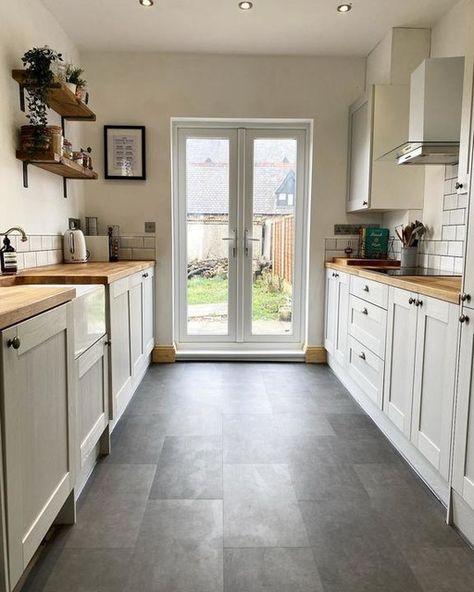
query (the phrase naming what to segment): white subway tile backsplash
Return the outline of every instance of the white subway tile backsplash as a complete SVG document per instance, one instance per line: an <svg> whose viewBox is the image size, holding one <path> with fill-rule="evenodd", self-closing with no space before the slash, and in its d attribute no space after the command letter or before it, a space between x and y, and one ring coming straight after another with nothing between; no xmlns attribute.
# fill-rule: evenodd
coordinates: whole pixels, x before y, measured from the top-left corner
<svg viewBox="0 0 474 592"><path fill-rule="evenodd" d="M440 263L441 259L440 256L436 255L428 255L428 267L434 269L440 269Z"/></svg>
<svg viewBox="0 0 474 592"><path fill-rule="evenodd" d="M455 240L456 240L457 236L457 226L443 226L442 231L442 239L446 241Z"/></svg>
<svg viewBox="0 0 474 592"><path fill-rule="evenodd" d="M458 207L461 208L467 208L468 206L468 194L460 194L462 195L458 195Z"/></svg>
<svg viewBox="0 0 474 592"><path fill-rule="evenodd" d="M46 251L40 251L36 253L36 264L37 266L41 266L48 265L48 252Z"/></svg>
<svg viewBox="0 0 474 592"><path fill-rule="evenodd" d="M466 232L466 228L464 225L461 225L454 227L456 230L456 240L460 241L464 241L465 240Z"/></svg>
<svg viewBox="0 0 474 592"><path fill-rule="evenodd" d="M156 245L155 238L156 237L144 237L143 242L143 247L146 248L150 248L155 249L155 243Z"/></svg>
<svg viewBox="0 0 474 592"><path fill-rule="evenodd" d="M131 259L132 257L132 249L130 248L120 248L119 251L119 259Z"/></svg>
<svg viewBox="0 0 474 592"><path fill-rule="evenodd" d="M455 258L454 265L454 272L457 273L461 274L463 271L463 258Z"/></svg>
<svg viewBox="0 0 474 592"><path fill-rule="evenodd" d="M133 248L132 251L132 259L135 260L154 260L155 258L155 249Z"/></svg>
<svg viewBox="0 0 474 592"><path fill-rule="evenodd" d="M451 195L445 195L443 199L444 203L443 207L445 211L448 210L458 209L458 197L455 193Z"/></svg>
<svg viewBox="0 0 474 592"><path fill-rule="evenodd" d="M138 237L134 237L122 236L124 237L120 237L120 244L121 248L143 248L144 244L143 241L143 237L139 236Z"/></svg>
<svg viewBox="0 0 474 592"><path fill-rule="evenodd" d="M453 210L449 211L449 224L454 225L464 224L465 222L465 209L461 208L462 209Z"/></svg>
<svg viewBox="0 0 474 592"><path fill-rule="evenodd" d="M455 257L443 256L440 259L440 269L444 271L453 272L454 270L454 263Z"/></svg>
<svg viewBox="0 0 474 592"><path fill-rule="evenodd" d="M326 238L325 241L325 250L336 250L337 246L337 240L332 238Z"/></svg>
<svg viewBox="0 0 474 592"><path fill-rule="evenodd" d="M26 269L33 268L37 266L36 256L36 252L27 252L23 254L24 260L24 268Z"/></svg>
<svg viewBox="0 0 474 592"><path fill-rule="evenodd" d="M461 241L451 241L447 244L449 245L448 250L448 254L454 256L462 257L463 255L463 251L464 243Z"/></svg>
<svg viewBox="0 0 474 592"><path fill-rule="evenodd" d="M41 248L46 251L49 250L53 250L54 246L53 241L53 236L46 235L41 237Z"/></svg>

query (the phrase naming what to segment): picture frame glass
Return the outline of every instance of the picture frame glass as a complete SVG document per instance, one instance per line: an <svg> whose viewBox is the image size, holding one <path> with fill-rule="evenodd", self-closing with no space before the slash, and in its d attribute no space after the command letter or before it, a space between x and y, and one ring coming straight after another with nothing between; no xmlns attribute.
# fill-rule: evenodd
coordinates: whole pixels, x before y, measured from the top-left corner
<svg viewBox="0 0 474 592"><path fill-rule="evenodd" d="M144 127L140 126L127 126L121 127L105 126L105 150L106 154L105 162L106 166L105 175L106 178L145 179Z"/></svg>

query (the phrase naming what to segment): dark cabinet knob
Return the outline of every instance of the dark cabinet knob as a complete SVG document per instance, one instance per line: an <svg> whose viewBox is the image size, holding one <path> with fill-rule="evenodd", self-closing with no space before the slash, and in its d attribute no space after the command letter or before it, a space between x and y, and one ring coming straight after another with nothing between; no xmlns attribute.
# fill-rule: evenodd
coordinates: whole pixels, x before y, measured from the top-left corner
<svg viewBox="0 0 474 592"><path fill-rule="evenodd" d="M11 347L16 350L17 350L20 348L21 344L21 342L19 338L18 337L14 337L14 338L7 341L7 347L11 348Z"/></svg>
<svg viewBox="0 0 474 592"><path fill-rule="evenodd" d="M368 201L363 201L362 204L363 206L367 206L368 205Z"/></svg>
<svg viewBox="0 0 474 592"><path fill-rule="evenodd" d="M469 321L469 317L467 315L463 314L459 317L459 322L462 323L468 323Z"/></svg>
<svg viewBox="0 0 474 592"><path fill-rule="evenodd" d="M471 299L471 295L466 293L462 293L460 296L461 303L462 302L469 302Z"/></svg>
<svg viewBox="0 0 474 592"><path fill-rule="evenodd" d="M363 360L366 360L366 356L364 352L362 352L359 354L359 358Z"/></svg>
<svg viewBox="0 0 474 592"><path fill-rule="evenodd" d="M423 302L422 300L418 300L418 298L415 302L415 306L423 306Z"/></svg>
<svg viewBox="0 0 474 592"><path fill-rule="evenodd" d="M363 308L362 312L361 310L362 314L366 315L370 314L368 312L368 309L367 308Z"/></svg>
<svg viewBox="0 0 474 592"><path fill-rule="evenodd" d="M365 285L363 289L363 291L368 292L369 292L369 286L367 285Z"/></svg>
<svg viewBox="0 0 474 592"><path fill-rule="evenodd" d="M462 189L464 185L462 184L464 183L456 182L455 187L456 190L461 189Z"/></svg>
<svg viewBox="0 0 474 592"><path fill-rule="evenodd" d="M415 299L412 297L410 297L408 301L410 305L414 304L415 303Z"/></svg>
<svg viewBox="0 0 474 592"><path fill-rule="evenodd" d="M144 278L146 278L150 275L146 272L142 274L143 279Z"/></svg>

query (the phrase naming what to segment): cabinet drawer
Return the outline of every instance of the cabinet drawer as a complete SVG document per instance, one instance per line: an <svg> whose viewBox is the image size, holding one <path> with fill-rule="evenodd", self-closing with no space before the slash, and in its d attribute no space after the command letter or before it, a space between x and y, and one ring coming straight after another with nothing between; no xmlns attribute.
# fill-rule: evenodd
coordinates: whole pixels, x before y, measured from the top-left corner
<svg viewBox="0 0 474 592"><path fill-rule="evenodd" d="M387 311L381 308L352 295L350 297L349 320L349 333L362 344L383 360L385 353L386 331Z"/></svg>
<svg viewBox="0 0 474 592"><path fill-rule="evenodd" d="M348 358L348 365L349 375L367 396L380 408L382 408L383 378L384 370L384 361L364 346L351 336L349 337Z"/></svg>
<svg viewBox="0 0 474 592"><path fill-rule="evenodd" d="M351 276L350 291L351 294L366 301L386 309L388 304L388 286L379 282L356 276Z"/></svg>

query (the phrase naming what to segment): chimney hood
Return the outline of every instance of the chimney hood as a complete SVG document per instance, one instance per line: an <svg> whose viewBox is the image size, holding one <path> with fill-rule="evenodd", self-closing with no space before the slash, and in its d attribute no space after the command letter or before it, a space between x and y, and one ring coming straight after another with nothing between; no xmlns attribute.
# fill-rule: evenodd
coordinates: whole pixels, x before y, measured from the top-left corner
<svg viewBox="0 0 474 592"><path fill-rule="evenodd" d="M409 134L408 141L392 150L380 158L380 160L395 159L398 165L428 165L457 164L459 157L459 151L464 71L464 57L453 57L449 58L428 58L411 74L410 91Z"/></svg>

